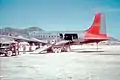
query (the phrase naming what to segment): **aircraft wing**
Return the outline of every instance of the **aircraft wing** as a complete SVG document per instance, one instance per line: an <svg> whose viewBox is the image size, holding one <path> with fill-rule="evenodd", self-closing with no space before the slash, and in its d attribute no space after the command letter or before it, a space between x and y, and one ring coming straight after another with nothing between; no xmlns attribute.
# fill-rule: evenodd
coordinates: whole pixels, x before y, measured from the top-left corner
<svg viewBox="0 0 120 80"><path fill-rule="evenodd" d="M61 40L63 41L56 42L55 46L56 44L56 46L63 45L70 42L71 41L65 40Z"/></svg>
<svg viewBox="0 0 120 80"><path fill-rule="evenodd" d="M29 41L42 43L47 44L48 44L48 41L46 40L40 40L36 38L30 38Z"/></svg>
<svg viewBox="0 0 120 80"><path fill-rule="evenodd" d="M0 37L11 38L15 40L16 41L21 41L32 42L36 42L41 43L48 44L48 41L44 40L40 40L36 38L26 38L22 36L15 37L13 36L0 35Z"/></svg>

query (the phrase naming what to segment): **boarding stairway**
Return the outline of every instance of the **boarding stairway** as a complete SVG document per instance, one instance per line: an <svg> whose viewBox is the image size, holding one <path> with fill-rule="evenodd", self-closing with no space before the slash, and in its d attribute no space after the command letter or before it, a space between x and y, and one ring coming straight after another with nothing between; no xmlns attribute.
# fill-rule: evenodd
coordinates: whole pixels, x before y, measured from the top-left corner
<svg viewBox="0 0 120 80"><path fill-rule="evenodd" d="M40 53L48 49L54 45L52 44L48 45L46 45L40 48L33 51L32 53Z"/></svg>
<svg viewBox="0 0 120 80"><path fill-rule="evenodd" d="M70 42L68 41L59 41L61 42L56 42L58 43L54 42L50 44L44 45L44 46L37 49L32 52L33 53L43 53L41 52L45 51L54 46L54 47L59 46L63 46L63 44Z"/></svg>
<svg viewBox="0 0 120 80"><path fill-rule="evenodd" d="M50 48L54 45L55 45L55 43L57 42L53 41L49 44L47 44L33 51L32 53L40 53L44 51L45 51Z"/></svg>

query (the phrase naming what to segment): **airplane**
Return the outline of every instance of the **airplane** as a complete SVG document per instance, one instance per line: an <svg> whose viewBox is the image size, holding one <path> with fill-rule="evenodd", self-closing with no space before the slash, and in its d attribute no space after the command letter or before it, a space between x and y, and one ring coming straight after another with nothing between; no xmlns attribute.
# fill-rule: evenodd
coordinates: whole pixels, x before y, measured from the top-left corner
<svg viewBox="0 0 120 80"><path fill-rule="evenodd" d="M53 52L58 52L56 51L61 52L62 50L65 51L69 51L70 49L70 47L68 46L73 45L77 45L91 43L97 43L97 44L102 41L108 40L108 37L106 33L106 29L104 15L102 13L99 13L95 14L94 20L91 26L87 30L83 31L52 31L48 32L46 31L42 31L38 33L36 34L38 35L30 35L32 36L39 39L45 41L43 40L47 40L51 45L51 40L53 43L53 45L48 47L49 48L44 48L47 49L52 49ZM42 50L41 48L39 51L38 49L38 52Z"/></svg>
<svg viewBox="0 0 120 80"><path fill-rule="evenodd" d="M37 42L45 45L42 46L44 47L40 47L36 50L32 52L35 53L41 53L43 51L52 52L59 53L63 51L70 51L70 45L78 45L90 43L97 43L97 44L102 41L108 40L108 37L106 33L106 29L104 15L101 13L97 13L97 15L96 13L92 24L87 30L81 31L49 31L51 32L43 31L39 32L35 34L35 33L30 35L30 36L35 38L36 39L31 38L33 39L28 38L30 39L26 39L15 37L13 38L18 41L20 40L27 41L32 43L33 42Z"/></svg>

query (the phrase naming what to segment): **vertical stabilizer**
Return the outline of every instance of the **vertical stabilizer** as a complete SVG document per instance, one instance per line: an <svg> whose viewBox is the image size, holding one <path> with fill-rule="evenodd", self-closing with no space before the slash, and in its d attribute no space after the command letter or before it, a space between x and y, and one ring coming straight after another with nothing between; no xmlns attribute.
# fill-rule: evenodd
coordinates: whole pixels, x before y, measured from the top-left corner
<svg viewBox="0 0 120 80"><path fill-rule="evenodd" d="M94 18L94 20L91 26L87 31L88 33L95 34L106 34L106 30L105 19L103 15L104 14L98 13L97 13Z"/></svg>
<svg viewBox="0 0 120 80"><path fill-rule="evenodd" d="M97 13L94 18L94 20L90 28L86 30L85 37L85 39L104 39L104 40L108 39L106 32L106 28L105 19L103 15L104 14L98 13Z"/></svg>

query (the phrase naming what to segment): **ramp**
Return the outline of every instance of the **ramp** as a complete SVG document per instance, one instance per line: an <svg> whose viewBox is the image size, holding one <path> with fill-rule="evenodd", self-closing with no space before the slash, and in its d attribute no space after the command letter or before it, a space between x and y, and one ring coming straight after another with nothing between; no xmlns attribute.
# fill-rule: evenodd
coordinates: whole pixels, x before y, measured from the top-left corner
<svg viewBox="0 0 120 80"><path fill-rule="evenodd" d="M55 40L52 44L46 45L40 48L33 51L32 53L40 53L48 49L53 46L57 46L62 45L69 42L70 41L61 41L56 43Z"/></svg>
<svg viewBox="0 0 120 80"><path fill-rule="evenodd" d="M46 50L50 48L51 47L53 46L51 45L46 45L38 49L33 51L32 53L41 53L41 52Z"/></svg>

